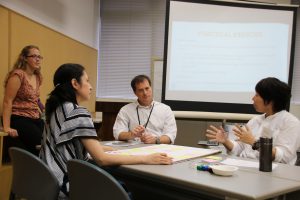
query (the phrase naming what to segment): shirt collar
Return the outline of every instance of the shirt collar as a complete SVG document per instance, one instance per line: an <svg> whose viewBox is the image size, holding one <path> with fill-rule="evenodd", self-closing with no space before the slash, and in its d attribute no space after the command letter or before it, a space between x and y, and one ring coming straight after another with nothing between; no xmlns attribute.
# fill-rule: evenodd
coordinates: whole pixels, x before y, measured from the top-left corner
<svg viewBox="0 0 300 200"><path fill-rule="evenodd" d="M266 119L270 120L274 118L278 115L281 115L279 114L285 112L285 110L283 110L278 112L277 112L272 115L271 115L267 117L266 118L266 114L264 114L264 119Z"/></svg>
<svg viewBox="0 0 300 200"><path fill-rule="evenodd" d="M136 102L135 102L138 108L139 107L140 108L151 109L154 104L154 99L149 106L144 106L140 105L138 101L136 99Z"/></svg>

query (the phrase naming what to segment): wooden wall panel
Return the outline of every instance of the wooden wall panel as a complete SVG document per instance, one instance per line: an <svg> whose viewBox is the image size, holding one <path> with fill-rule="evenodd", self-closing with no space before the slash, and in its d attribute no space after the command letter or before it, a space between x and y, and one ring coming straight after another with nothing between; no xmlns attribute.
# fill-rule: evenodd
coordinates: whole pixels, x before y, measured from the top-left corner
<svg viewBox="0 0 300 200"><path fill-rule="evenodd" d="M53 84L52 81L54 72L61 64L69 62L82 64L86 69L89 76L90 82L93 88L92 96L89 102L85 103L84 106L88 108L91 113L95 111L97 72L97 50L87 46L64 35L46 27L8 9L10 15L9 28L9 47L4 47L4 50L10 50L10 55L7 62L14 63L15 60L18 54L24 46L31 44L38 45L44 58L42 65L42 72L44 79L41 91L41 98L44 103L49 93L53 88ZM2 33L2 25L0 28ZM0 91L4 91L2 87ZM3 78L1 78L2 83Z"/></svg>
<svg viewBox="0 0 300 200"><path fill-rule="evenodd" d="M9 16L8 18L9 13L8 10L0 6L0 113L2 113L2 105L4 93L4 88L3 83L5 78L8 71L8 59L9 55L8 53L9 47L8 43L9 39L8 34L8 26Z"/></svg>

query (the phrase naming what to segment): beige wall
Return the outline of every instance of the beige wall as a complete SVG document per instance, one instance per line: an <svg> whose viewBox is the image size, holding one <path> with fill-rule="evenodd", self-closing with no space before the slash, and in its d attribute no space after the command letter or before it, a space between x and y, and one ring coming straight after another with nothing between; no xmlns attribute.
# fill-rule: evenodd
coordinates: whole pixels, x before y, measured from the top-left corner
<svg viewBox="0 0 300 200"><path fill-rule="evenodd" d="M8 51L9 47L8 46L8 10L0 6L0 50L0 111L2 114L2 109L3 89L3 81L8 71L8 56L9 58Z"/></svg>
<svg viewBox="0 0 300 200"><path fill-rule="evenodd" d="M52 81L55 70L62 64L68 62L79 63L83 65L89 75L90 81L94 89L91 99L87 103L83 104L93 113L95 110L95 100L97 76L97 50L90 47L84 44L74 40L66 36L29 19L4 7L0 6L0 63L1 69L0 80L1 84L0 95L0 100L1 104L0 109L0 113L2 113L3 92L4 94L3 82L6 74L11 67L22 48L29 44L38 45L44 58L42 65L42 72L44 79L41 89L41 98L44 103L47 97L47 96L53 88Z"/></svg>

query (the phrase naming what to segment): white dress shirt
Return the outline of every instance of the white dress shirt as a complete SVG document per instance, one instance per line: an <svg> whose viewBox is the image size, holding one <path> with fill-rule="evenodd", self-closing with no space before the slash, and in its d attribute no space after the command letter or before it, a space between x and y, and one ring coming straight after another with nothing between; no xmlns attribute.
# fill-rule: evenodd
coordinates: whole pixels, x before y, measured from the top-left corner
<svg viewBox="0 0 300 200"><path fill-rule="evenodd" d="M273 161L294 165L297 158L297 150L300 146L300 121L294 116L288 112L284 110L265 118L265 114L257 116L250 120L247 124L257 141L262 134L262 127L267 127L270 131L272 135L273 139L273 145L276 149L275 160ZM234 145L232 151L227 153L241 156L242 157L254 158L259 159L259 151L253 150L251 145L236 141L232 141Z"/></svg>
<svg viewBox="0 0 300 200"><path fill-rule="evenodd" d="M146 106L142 106L137 102L131 103L126 105L122 107L118 114L113 128L113 132L115 139L118 139L120 132L128 132L134 129L136 126L141 125L146 126L145 133L150 133L154 135L159 137L165 135L169 137L173 144L176 137L177 132L177 128L176 124L175 117L170 107L164 104L159 102L153 101L150 106L144 107Z"/></svg>

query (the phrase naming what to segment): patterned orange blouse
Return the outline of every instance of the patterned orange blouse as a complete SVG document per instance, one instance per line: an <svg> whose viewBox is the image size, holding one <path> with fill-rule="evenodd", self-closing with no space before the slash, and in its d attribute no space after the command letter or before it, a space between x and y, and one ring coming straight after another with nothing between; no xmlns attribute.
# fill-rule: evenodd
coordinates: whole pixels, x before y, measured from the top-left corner
<svg viewBox="0 0 300 200"><path fill-rule="evenodd" d="M37 103L40 95L40 89L41 83L42 81L40 76L37 76L37 84L36 89L33 88L28 81L25 76L25 72L21 69L17 69L13 71L13 73L9 76L17 75L21 81L21 85L12 104L12 114L15 115L27 117L36 119L40 117L40 111Z"/></svg>

